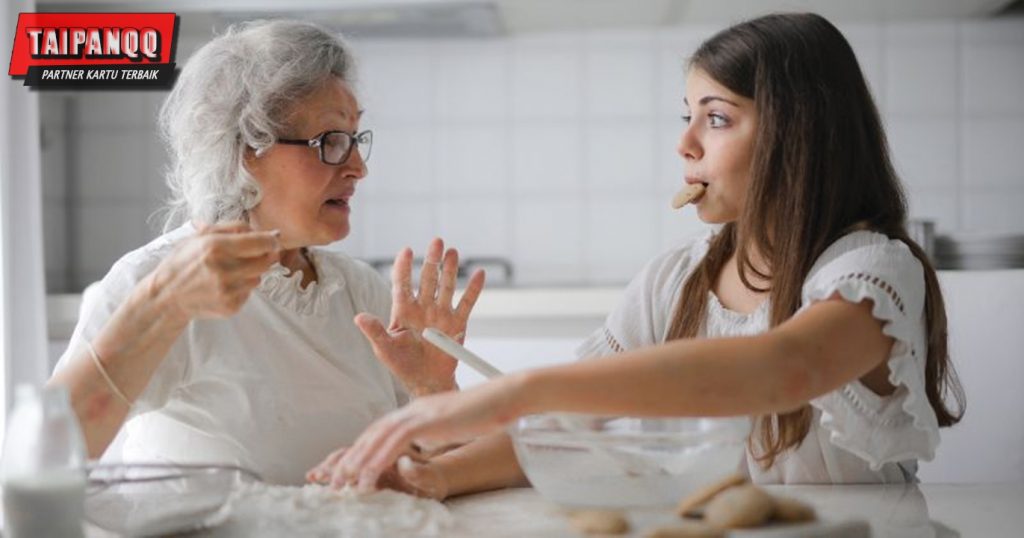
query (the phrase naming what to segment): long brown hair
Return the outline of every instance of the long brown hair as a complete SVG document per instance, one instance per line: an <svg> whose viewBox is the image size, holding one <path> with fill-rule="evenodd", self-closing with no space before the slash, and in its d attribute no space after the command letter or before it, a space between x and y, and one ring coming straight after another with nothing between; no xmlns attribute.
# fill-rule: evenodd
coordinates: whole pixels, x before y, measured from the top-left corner
<svg viewBox="0 0 1024 538"><path fill-rule="evenodd" d="M771 326L777 326L793 316L800 306L802 285L813 264L830 244L860 225L906 243L924 267L926 294L925 310L927 329L926 393L940 426L951 426L962 418L966 398L947 354L947 318L935 270L920 246L910 239L905 227L906 200L891 162L881 120L854 54L846 39L830 22L815 14L775 14L744 22L716 34L700 46L689 63L727 88L754 101L759 120L745 208L737 222L726 224L712 240L708 252L685 283L668 334L670 339L697 336L705 317L709 291L729 258L736 254L741 281L752 290L769 292ZM769 468L784 451L799 446L811 427L812 410L807 404L795 411L760 417L758 462ZM750 251L757 251L767 264L769 274L761 274L750 262ZM771 282L768 290L758 290L748 279L748 271ZM945 396L952 393L958 405L955 413L946 406Z"/></svg>

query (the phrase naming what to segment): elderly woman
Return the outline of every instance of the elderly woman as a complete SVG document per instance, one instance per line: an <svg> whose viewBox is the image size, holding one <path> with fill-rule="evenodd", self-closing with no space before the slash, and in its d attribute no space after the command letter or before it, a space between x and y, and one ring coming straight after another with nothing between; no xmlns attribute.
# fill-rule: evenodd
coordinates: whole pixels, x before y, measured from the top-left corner
<svg viewBox="0 0 1024 538"><path fill-rule="evenodd" d="M406 248L396 259L392 290L374 270L341 254L309 247L339 241L349 233L351 204L358 183L366 174L372 133L359 129L361 111L351 88L352 60L344 42L311 23L276 21L244 24L211 41L191 57L161 111L161 127L173 158L168 180L173 193L170 219L186 222L116 262L105 278L84 295L79 323L50 383L68 387L91 457L99 457L124 426L123 456L126 461L228 462L249 467L275 483L302 483L304 471L338 445L350 444L368 423L417 395L454 389L454 362L417 338L423 326L436 326L451 334L461 334L484 281L482 273L474 274L460 303L452 308L458 254L436 239L429 245L418 295L413 293L410 277L412 252ZM391 318L387 331L378 320Z"/></svg>

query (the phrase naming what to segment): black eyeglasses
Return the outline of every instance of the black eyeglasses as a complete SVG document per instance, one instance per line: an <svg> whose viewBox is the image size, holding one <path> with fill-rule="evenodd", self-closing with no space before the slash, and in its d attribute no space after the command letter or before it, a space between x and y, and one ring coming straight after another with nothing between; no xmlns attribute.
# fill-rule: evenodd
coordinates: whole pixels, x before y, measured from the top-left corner
<svg viewBox="0 0 1024 538"><path fill-rule="evenodd" d="M353 148L358 148L363 161L368 161L371 154L373 134L369 129L355 134L342 131L326 131L311 139L278 139L277 143L306 146L319 149L319 160L325 164L337 166L346 162L352 154Z"/></svg>

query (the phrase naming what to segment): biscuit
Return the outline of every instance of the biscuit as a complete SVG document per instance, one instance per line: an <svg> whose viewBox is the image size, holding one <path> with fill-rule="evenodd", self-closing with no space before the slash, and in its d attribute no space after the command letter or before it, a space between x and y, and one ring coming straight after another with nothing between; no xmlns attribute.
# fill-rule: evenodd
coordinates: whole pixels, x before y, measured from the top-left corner
<svg viewBox="0 0 1024 538"><path fill-rule="evenodd" d="M724 536L723 531L701 522L684 522L681 524L656 528L645 534L645 538L721 538Z"/></svg>
<svg viewBox="0 0 1024 538"><path fill-rule="evenodd" d="M815 510L809 505L801 501L791 498L774 496L775 508L773 519L783 522L791 523L812 521L816 519Z"/></svg>
<svg viewBox="0 0 1024 538"><path fill-rule="evenodd" d="M770 519L777 508L774 499L762 489L752 485L745 485L727 489L713 498L707 505L704 511L705 521L715 527L724 529L757 527Z"/></svg>
<svg viewBox="0 0 1024 538"><path fill-rule="evenodd" d="M703 195L706 187L700 183L691 183L693 184L688 184L674 195L672 201L672 209L678 209L689 203L693 202Z"/></svg>
<svg viewBox="0 0 1024 538"><path fill-rule="evenodd" d="M679 502L677 506L676 513L682 517L701 517L697 512L709 501L718 494L729 488L740 485L746 482L746 478L737 474L733 474L721 480L706 486L696 491Z"/></svg>
<svg viewBox="0 0 1024 538"><path fill-rule="evenodd" d="M623 514L617 511L603 510L579 510L569 514L570 525L577 531L587 534L597 534L612 535L623 534L629 531L629 525Z"/></svg>

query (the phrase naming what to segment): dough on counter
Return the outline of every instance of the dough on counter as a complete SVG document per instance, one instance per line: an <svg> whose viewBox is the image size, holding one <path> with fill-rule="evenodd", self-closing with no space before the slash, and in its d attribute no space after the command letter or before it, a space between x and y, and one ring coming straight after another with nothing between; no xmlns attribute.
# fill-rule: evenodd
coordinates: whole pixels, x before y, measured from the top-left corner
<svg viewBox="0 0 1024 538"><path fill-rule="evenodd" d="M569 513L570 525L579 532L587 534L591 534L614 535L623 534L629 531L629 526L628 522L622 513L614 510L580 510Z"/></svg>
<svg viewBox="0 0 1024 538"><path fill-rule="evenodd" d="M225 535L252 538L277 538L283 536L355 536L368 538L402 536L432 537L449 535L456 523L448 508L440 502L389 490L382 490L367 494L361 494L351 488L335 490L325 486L308 484L300 487L253 483L237 486L232 499L232 516L222 525Z"/></svg>
<svg viewBox="0 0 1024 538"><path fill-rule="evenodd" d="M802 501L786 497L774 496L775 508L773 519L783 522L791 523L812 521L816 519L815 509Z"/></svg>
<svg viewBox="0 0 1024 538"><path fill-rule="evenodd" d="M721 538L725 535L723 531L704 523L691 521L675 525L656 528L644 535L647 538Z"/></svg>
<svg viewBox="0 0 1024 538"><path fill-rule="evenodd" d="M717 495L708 504L704 512L705 521L712 526L723 529L744 528L760 526L769 520L775 512L776 505L773 497L760 488L753 485L745 485L730 488Z"/></svg>
<svg viewBox="0 0 1024 538"><path fill-rule="evenodd" d="M744 484L748 479L738 474L733 474L721 480L708 485L696 491L692 494L684 498L677 506L676 513L682 517L701 517L693 512L702 508L708 502L717 495L726 489Z"/></svg>

